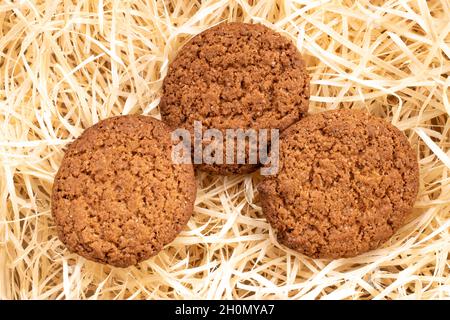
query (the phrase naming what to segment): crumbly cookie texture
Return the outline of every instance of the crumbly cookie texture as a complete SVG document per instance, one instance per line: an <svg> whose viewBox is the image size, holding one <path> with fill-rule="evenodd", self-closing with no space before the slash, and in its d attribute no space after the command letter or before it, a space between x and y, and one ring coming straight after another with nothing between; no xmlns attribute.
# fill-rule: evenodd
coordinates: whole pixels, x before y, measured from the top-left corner
<svg viewBox="0 0 450 320"><path fill-rule="evenodd" d="M309 79L302 56L292 42L280 34L260 24L230 23L218 25L199 34L182 47L176 58L171 64L163 84L163 96L161 100L160 108L163 120L174 128L184 128L192 130L194 121L201 121L205 129L214 128L221 130L242 128L265 129L277 128L282 131L303 117L308 110L309 92ZM211 165L203 164L198 167L206 171L222 174L246 173L255 170L259 165Z"/></svg>
<svg viewBox="0 0 450 320"><path fill-rule="evenodd" d="M376 248L392 236L397 229L403 225L406 216L411 210L417 196L419 176L416 156L403 133L386 121L369 115L361 111L347 110L339 110L310 115L292 126L283 133L280 140L280 165L278 175L267 177L259 186L263 210L268 220L277 232L279 241L289 247L313 258L330 258L351 257Z"/></svg>
<svg viewBox="0 0 450 320"><path fill-rule="evenodd" d="M71 251L91 260L120 267L134 265L156 254L167 244L173 240L187 222L192 213L196 187L192 165L176 165L172 163L170 133L168 128L164 123L150 117L140 116L120 116L101 121L88 129L69 146L55 179L52 197L52 211L57 227L59 237Z"/></svg>

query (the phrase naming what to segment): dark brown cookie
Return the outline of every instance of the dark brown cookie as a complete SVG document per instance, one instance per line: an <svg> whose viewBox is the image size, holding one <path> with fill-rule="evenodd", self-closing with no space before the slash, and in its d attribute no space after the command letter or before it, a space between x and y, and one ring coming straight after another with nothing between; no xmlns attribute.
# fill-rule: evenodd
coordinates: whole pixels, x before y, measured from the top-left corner
<svg viewBox="0 0 450 320"><path fill-rule="evenodd" d="M278 33L260 24L230 23L219 25L205 31L191 39L180 51L170 66L163 84L163 95L160 106L163 120L173 128L186 128L192 131L194 121L201 121L204 128L228 129L270 129L275 128L283 130L300 119L308 111L309 91L309 78L301 55L291 41ZM259 165L212 165L202 164L198 168L211 172L225 174L247 173L256 169Z"/></svg>
<svg viewBox="0 0 450 320"><path fill-rule="evenodd" d="M267 178L259 185L263 210L268 220L277 232L280 242L291 248L314 258L331 258L350 257L376 248L388 239L404 222L405 218L412 208L418 192L418 164L414 153L405 136L396 127L385 121L360 111L348 110L336 110L312 115L305 118L285 131L280 137L280 164L278 174Z"/></svg>
<svg viewBox="0 0 450 320"><path fill-rule="evenodd" d="M91 260L120 267L125 267L136 264L156 254L167 244L173 240L187 222L192 213L196 187L194 174L192 165L177 165L172 163L171 154L172 144L168 127L162 122L150 117L140 116L119 116L102 121L89 128L77 139L68 148L54 182L52 198L52 212L56 222L59 237L71 251Z"/></svg>

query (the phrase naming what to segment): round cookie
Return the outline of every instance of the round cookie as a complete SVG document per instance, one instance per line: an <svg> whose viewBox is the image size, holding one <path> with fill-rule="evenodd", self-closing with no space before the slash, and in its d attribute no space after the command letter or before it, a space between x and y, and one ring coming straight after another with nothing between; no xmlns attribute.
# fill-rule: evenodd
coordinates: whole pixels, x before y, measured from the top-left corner
<svg viewBox="0 0 450 320"><path fill-rule="evenodd" d="M232 23L224 23L207 30L192 38L180 51L170 66L163 83L163 95L160 105L162 119L173 128L184 128L193 131L194 121L201 121L204 129L215 128L225 133L225 129L275 129L283 130L303 117L308 110L309 92L309 79L302 56L292 42L280 34L260 24ZM206 171L222 174L248 173L258 168L258 164L252 165L247 164L200 164L199 168Z"/></svg>
<svg viewBox="0 0 450 320"><path fill-rule="evenodd" d="M154 255L175 238L192 214L196 191L195 179L192 165L172 164L171 153L172 144L168 127L162 122L150 117L129 115L111 118L104 120L89 128L68 147L54 182L51 208L57 227L59 238L71 251L91 260L119 267L134 265Z"/></svg>
<svg viewBox="0 0 450 320"><path fill-rule="evenodd" d="M289 247L313 258L337 258L354 256L376 248L394 234L398 228L402 226L407 215L411 210L417 196L419 175L416 157L405 136L396 127L385 121L360 111L348 110L336 110L312 115L305 118L285 131L280 137L279 170L276 175L267 177L258 187L261 195L262 209L271 225L278 233L279 241Z"/></svg>

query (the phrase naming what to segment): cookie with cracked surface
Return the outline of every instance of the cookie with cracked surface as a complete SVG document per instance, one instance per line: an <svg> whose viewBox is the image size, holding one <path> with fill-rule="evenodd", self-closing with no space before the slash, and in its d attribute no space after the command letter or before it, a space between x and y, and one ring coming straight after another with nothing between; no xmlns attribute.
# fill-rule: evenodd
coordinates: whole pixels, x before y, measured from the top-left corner
<svg viewBox="0 0 450 320"><path fill-rule="evenodd" d="M279 241L289 247L313 258L338 258L355 256L378 247L394 234L398 228L402 226L407 215L411 210L417 196L419 176L416 156L404 134L388 122L360 111L348 110L337 110L312 115L305 118L285 131L280 138L280 151L279 170L277 174L266 178L258 187L261 194L262 208L269 222L277 232Z"/></svg>
<svg viewBox="0 0 450 320"><path fill-rule="evenodd" d="M57 227L59 237L69 250L91 260L120 267L134 265L156 254L176 237L192 214L196 187L194 174L192 165L172 164L171 153L172 145L169 128L162 122L150 117L132 115L115 117L104 120L89 128L68 147L54 182L52 197L52 211Z"/></svg>
<svg viewBox="0 0 450 320"><path fill-rule="evenodd" d="M309 95L309 79L302 56L292 42L280 34L260 24L232 23L224 23L200 33L183 46L170 66L163 83L163 94L160 105L162 119L173 128L184 128L193 131L194 121L201 121L204 129L213 128L223 131L227 129L277 129L281 131L301 119L308 109ZM246 164L199 164L201 170L222 174L232 174L247 173L258 169L258 164L248 164L248 157Z"/></svg>

